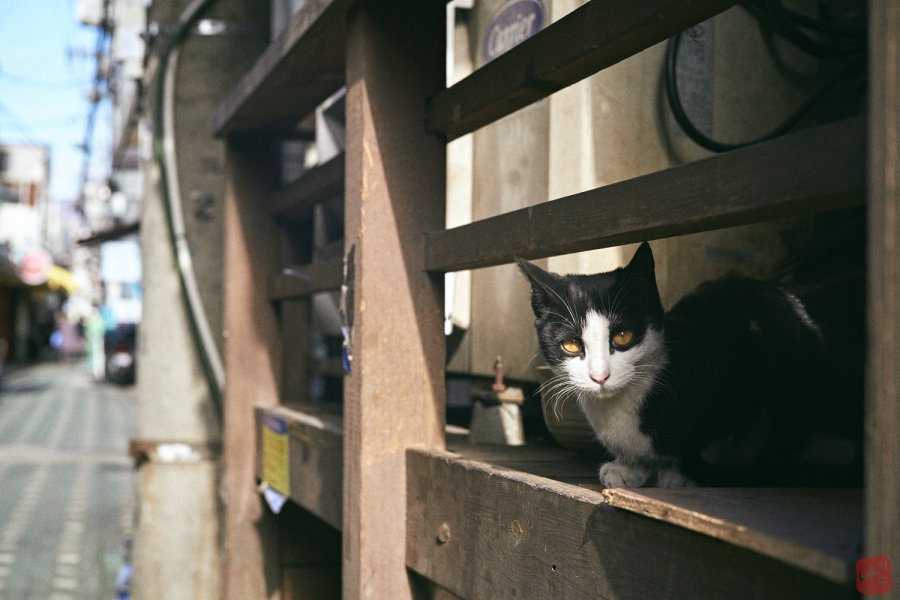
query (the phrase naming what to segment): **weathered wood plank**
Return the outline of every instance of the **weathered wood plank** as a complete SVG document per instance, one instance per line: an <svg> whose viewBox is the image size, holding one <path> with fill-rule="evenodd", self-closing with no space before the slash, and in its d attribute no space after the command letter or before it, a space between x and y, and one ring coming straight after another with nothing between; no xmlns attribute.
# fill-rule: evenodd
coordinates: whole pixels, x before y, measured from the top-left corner
<svg viewBox="0 0 900 600"><path fill-rule="evenodd" d="M280 273L272 275L269 281L269 299L273 301L281 301L289 299L307 298L315 293L339 290L342 282L343 259L338 258L314 262L309 264L286 268Z"/></svg>
<svg viewBox="0 0 900 600"><path fill-rule="evenodd" d="M411 599L410 579L405 566L405 448L411 445L443 446L444 391L443 280L424 271L423 233L444 226L445 144L424 130L425 99L443 86L445 5L441 3L360 1L349 14L347 61L348 65L345 222L346 248L353 262L349 311L352 325L352 368L344 383L345 438L344 519L344 598Z"/></svg>
<svg viewBox="0 0 900 600"><path fill-rule="evenodd" d="M290 474L290 499L339 531L342 525L343 427L341 415L334 411L321 407L305 406L300 409L284 407L261 408L257 410L256 422L259 432L263 426L262 419L264 415L272 415L287 422ZM257 449L257 476L262 475L262 449Z"/></svg>
<svg viewBox="0 0 900 600"><path fill-rule="evenodd" d="M587 458L569 450L531 445L516 447L471 444L462 439L448 438L448 450L472 460L576 485L601 492L609 505L673 524L764 554L840 584L851 586L855 577L850 568L858 556L862 541L862 492L854 489L826 489L682 488L602 489L597 480L597 458Z"/></svg>
<svg viewBox="0 0 900 600"><path fill-rule="evenodd" d="M594 0L566 16L434 97L428 104L428 129L452 140L496 120L616 63L722 11L736 3L732 0L655 0L636 3L623 10L620 2L613 0Z"/></svg>
<svg viewBox="0 0 900 600"><path fill-rule="evenodd" d="M298 219L309 218L315 204L343 194L344 186L345 156L341 154L323 164L312 168L296 180L279 189L274 195L270 210L273 215L281 217Z"/></svg>
<svg viewBox="0 0 900 600"><path fill-rule="evenodd" d="M276 313L265 295L266 280L278 261L278 233L271 216L257 209L271 194L270 183L277 180L278 146L269 140L253 137L234 137L228 140L226 156L228 177L226 192L224 224L225 228L224 321L226 386L224 408L223 458L228 474L226 482L228 502L225 514L225 542L227 549L223 581L226 599L261 597L277 578L278 565L264 564L260 560L267 548L277 544L277 532L265 514L255 483L254 465L257 429L252 427L255 406L260 403L273 404L278 401L280 354Z"/></svg>
<svg viewBox="0 0 900 600"><path fill-rule="evenodd" d="M281 533L281 553L282 575L281 596L282 600L330 600L340 597L341 581L341 536L340 532L301 508L287 503L278 517L278 523Z"/></svg>
<svg viewBox="0 0 900 600"><path fill-rule="evenodd" d="M900 48L897 43L900 33L900 5L892 0L873 0L869 5L870 48L869 87L869 115L868 278L868 327L866 433L866 555L871 556L885 555L894 560L900 560L900 180ZM895 581L894 590L900 588Z"/></svg>
<svg viewBox="0 0 900 600"><path fill-rule="evenodd" d="M219 107L214 115L213 128L216 135L221 136L237 131L260 130L264 129L292 131L302 117L310 112L343 84L345 57L345 14L349 0L309 0L293 19L288 29L265 50L256 63Z"/></svg>
<svg viewBox="0 0 900 600"><path fill-rule="evenodd" d="M452 229L430 232L426 237L426 268L431 271L451 271L491 266L512 261L513 257L537 258L678 235L847 206L862 202L865 183L865 135L862 121L853 119L802 131L783 138L522 209Z"/></svg>
<svg viewBox="0 0 900 600"><path fill-rule="evenodd" d="M281 301L279 306L281 334L280 338L282 359L280 396L282 404L298 403L309 399L309 376L311 351L310 347L311 339L310 323L311 313L311 303L308 296Z"/></svg>
<svg viewBox="0 0 900 600"><path fill-rule="evenodd" d="M673 525L608 507L601 493L527 474L495 467L445 452L412 449L407 452L408 468L407 560L409 568L464 598L568 599L595 597L629 599L674 597L685 598L854 598L854 586L841 586L752 551Z"/></svg>
<svg viewBox="0 0 900 600"><path fill-rule="evenodd" d="M644 489L608 489L601 492L610 505L683 527L777 559L849 588L854 587L855 575L853 567L862 543L862 491L847 489L761 489L691 488L671 489L648 488Z"/></svg>

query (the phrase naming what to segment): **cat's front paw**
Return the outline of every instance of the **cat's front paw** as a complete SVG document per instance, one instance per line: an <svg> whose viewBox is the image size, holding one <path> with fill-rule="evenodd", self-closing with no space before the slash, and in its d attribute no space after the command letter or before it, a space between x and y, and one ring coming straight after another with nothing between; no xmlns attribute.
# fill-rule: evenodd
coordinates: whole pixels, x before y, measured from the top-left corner
<svg viewBox="0 0 900 600"><path fill-rule="evenodd" d="M640 467L627 465L616 461L612 461L602 465L599 470L599 478L602 485L608 488L635 487L641 487L646 483L648 476L647 471Z"/></svg>
<svg viewBox="0 0 900 600"><path fill-rule="evenodd" d="M657 483L658 487L670 488L677 487L696 487L696 483L689 479L676 468L667 468L659 472Z"/></svg>

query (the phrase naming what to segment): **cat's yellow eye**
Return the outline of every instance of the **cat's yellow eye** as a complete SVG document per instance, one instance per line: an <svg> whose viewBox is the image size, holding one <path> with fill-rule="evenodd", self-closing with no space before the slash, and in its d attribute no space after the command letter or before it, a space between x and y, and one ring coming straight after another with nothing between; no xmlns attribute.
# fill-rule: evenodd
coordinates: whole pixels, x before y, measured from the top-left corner
<svg viewBox="0 0 900 600"><path fill-rule="evenodd" d="M615 333L612 339L612 342L615 347L623 347L627 346L633 341L634 335L631 330L623 329Z"/></svg>
<svg viewBox="0 0 900 600"><path fill-rule="evenodd" d="M583 348L583 344L581 340L575 339L568 339L561 342L560 347L566 352L573 355L582 353Z"/></svg>

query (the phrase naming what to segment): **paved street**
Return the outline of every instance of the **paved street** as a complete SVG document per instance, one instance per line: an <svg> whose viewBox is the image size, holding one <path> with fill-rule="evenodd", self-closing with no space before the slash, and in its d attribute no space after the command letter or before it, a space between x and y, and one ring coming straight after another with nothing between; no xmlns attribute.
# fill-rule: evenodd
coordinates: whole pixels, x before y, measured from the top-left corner
<svg viewBox="0 0 900 600"><path fill-rule="evenodd" d="M49 363L5 373L0 389L0 600L98 600L115 598L115 579L124 557L124 540L129 536L132 519L133 477L126 447L133 431L134 389L92 383L82 362L66 364Z"/></svg>

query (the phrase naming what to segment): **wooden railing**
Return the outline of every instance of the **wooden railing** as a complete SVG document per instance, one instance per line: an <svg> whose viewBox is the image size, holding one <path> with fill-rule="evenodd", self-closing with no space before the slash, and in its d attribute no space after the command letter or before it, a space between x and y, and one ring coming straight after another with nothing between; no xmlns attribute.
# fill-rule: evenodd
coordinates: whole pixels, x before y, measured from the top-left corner
<svg viewBox="0 0 900 600"><path fill-rule="evenodd" d="M594 0L448 89L443 87L444 7L440 2L390 3L310 0L221 106L215 130L230 147L226 309L228 388L226 400L226 466L229 485L227 527L229 594L253 598L254 581L281 587L287 597L300 597L317 569L333 573L338 564L279 562L279 546L306 548L342 541L342 593L345 598L461 597L465 598L848 597L854 593L854 562L861 552L883 554L897 550L898 409L890 365L898 366L896 310L898 289L896 156L898 100L896 74L897 48L887 43L900 31L897 9L887 0L870 3L871 19L886 18L872 39L870 59L875 79L868 122L858 118L799 131L779 139L449 229L443 229L445 144L664 39L734 4L723 0L655 0L623 12L612 0ZM871 261L880 278L870 298L871 372L868 405L867 488L863 490L600 490L592 466L569 451L539 447L485 449L444 433L444 354L441 273L508 263L513 256L542 257L851 206L864 203L868 189ZM341 408L308 405L310 296L345 285L350 361ZM272 184L278 141L297 136L297 124L341 86L347 86L347 152L279 188ZM261 478L267 458L262 435L266 415L286 424L290 504L314 515L330 527L277 532L279 517L261 517L254 478ZM343 192L345 206L344 260L282 257L278 241L285 231L305 231L315 205Z"/></svg>

